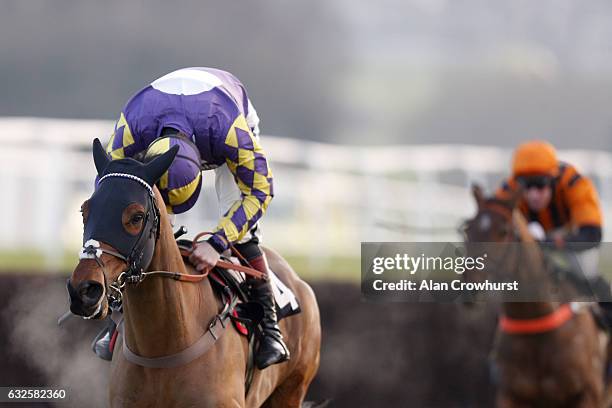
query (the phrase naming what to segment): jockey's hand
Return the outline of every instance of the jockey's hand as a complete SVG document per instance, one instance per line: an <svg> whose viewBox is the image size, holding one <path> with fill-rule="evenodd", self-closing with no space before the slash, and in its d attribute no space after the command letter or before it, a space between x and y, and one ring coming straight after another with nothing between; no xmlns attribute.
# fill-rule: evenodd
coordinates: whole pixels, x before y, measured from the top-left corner
<svg viewBox="0 0 612 408"><path fill-rule="evenodd" d="M204 273L209 271L215 267L220 258L220 254L207 242L198 243L191 253L189 257L190 262L195 266L197 271Z"/></svg>

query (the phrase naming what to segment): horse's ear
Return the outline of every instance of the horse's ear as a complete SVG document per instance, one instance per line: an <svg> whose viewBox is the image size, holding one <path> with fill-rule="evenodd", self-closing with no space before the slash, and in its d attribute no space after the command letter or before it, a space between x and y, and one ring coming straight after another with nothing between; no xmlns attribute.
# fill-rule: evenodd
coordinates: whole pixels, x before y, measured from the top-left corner
<svg viewBox="0 0 612 408"><path fill-rule="evenodd" d="M473 182L472 187L472 193L477 203L477 206L480 208L482 204L485 200L484 194L482 188L479 184Z"/></svg>
<svg viewBox="0 0 612 408"><path fill-rule="evenodd" d="M156 157L148 163L144 165L145 167L146 180L152 187L168 169L172 163L180 147L176 145L163 154Z"/></svg>
<svg viewBox="0 0 612 408"><path fill-rule="evenodd" d="M98 138L93 140L93 156L95 165L98 175L101 175L104 170L111 160L107 155L105 150Z"/></svg>

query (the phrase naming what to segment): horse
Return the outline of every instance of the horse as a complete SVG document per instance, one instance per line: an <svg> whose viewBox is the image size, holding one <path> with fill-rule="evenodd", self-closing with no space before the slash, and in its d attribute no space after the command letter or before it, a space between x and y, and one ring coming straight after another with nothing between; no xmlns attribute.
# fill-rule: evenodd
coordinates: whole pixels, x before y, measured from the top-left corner
<svg viewBox="0 0 612 408"><path fill-rule="evenodd" d="M473 195L477 204L477 215L466 222L465 235L466 244L491 243L497 244L497 253L486 262L492 262L498 278L514 278L519 284L536 285L536 297L525 302L505 301L501 302L501 313L492 354L498 384L496 406L502 408L527 407L566 407L597 408L610 406L609 389L605 384L606 354L607 336L599 328L587 303L568 303L554 299L551 294L552 278L545 268L543 252L529 233L526 220L516 208L521 191L517 190L508 199L485 198L480 187L474 184ZM560 289L570 296L566 289Z"/></svg>
<svg viewBox="0 0 612 408"><path fill-rule="evenodd" d="M301 313L283 319L279 322L292 358L287 362L255 371L247 393L245 373L249 357L247 338L230 327L227 306L213 291L210 279L198 274L192 266L185 263L177 245L163 199L155 184L170 166L177 150L173 149L145 164L132 159L110 160L97 138L93 145L94 160L98 174L98 184L95 192L82 206L85 244L80 259L67 283L72 313L91 319L105 319L114 301L120 298L123 308L122 334L116 344L123 342L123 352L114 352L111 363L108 402L113 407L300 407L319 366L321 333L319 310L313 290L301 279L281 255L269 248L263 248L270 268L294 293L300 302ZM204 340L208 348L199 355L171 365L148 366L137 361L164 361L165 356L183 355Z"/></svg>

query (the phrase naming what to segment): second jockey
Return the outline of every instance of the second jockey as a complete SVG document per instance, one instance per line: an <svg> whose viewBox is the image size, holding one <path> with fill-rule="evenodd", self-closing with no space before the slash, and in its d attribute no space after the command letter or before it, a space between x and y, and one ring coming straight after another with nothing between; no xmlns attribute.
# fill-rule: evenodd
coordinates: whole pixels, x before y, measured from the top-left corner
<svg viewBox="0 0 612 408"><path fill-rule="evenodd" d="M592 255L597 258L597 252L602 240L602 229L603 217L597 192L591 180L580 173L573 165L558 160L555 148L550 143L542 141L531 141L519 145L514 154L512 164L512 174L497 191L497 196L502 199L506 197L520 185L523 190L522 196L518 203L518 207L527 220L529 230L536 240L546 243L556 249L574 252L576 256L583 260ZM610 288L609 284L599 273L596 266L592 268L584 268L580 265L585 279L604 311L608 325L612 326L612 308Z"/></svg>

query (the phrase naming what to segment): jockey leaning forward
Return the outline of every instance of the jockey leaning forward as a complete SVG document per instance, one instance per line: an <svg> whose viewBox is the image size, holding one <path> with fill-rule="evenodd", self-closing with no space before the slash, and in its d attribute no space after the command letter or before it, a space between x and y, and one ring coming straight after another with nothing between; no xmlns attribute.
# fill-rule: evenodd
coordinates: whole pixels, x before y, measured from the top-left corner
<svg viewBox="0 0 612 408"><path fill-rule="evenodd" d="M259 246L261 231L258 221L265 212L273 196L273 178L265 153L259 142L259 119L242 83L230 73L213 68L185 68L170 73L156 80L133 96L124 107L107 147L107 153L114 159L131 157L146 161L178 144L180 149L174 162L157 184L170 214L184 213L196 203L202 184L202 170L215 170L215 187L222 215L211 237L194 248L189 258L199 272L204 272L214 267L222 254L233 244L255 269L268 274L266 259ZM252 298L263 306L262 333L255 359L256 364L260 369L289 359L289 352L283 340L277 321L276 308L269 279L248 278ZM109 337L108 333L95 344L94 349L99 356L110 360L111 353L108 349Z"/></svg>
<svg viewBox="0 0 612 408"><path fill-rule="evenodd" d="M602 227L603 219L598 194L591 180L578 172L573 165L558 160L555 148L550 143L543 141L531 141L519 145L514 153L512 164L512 175L501 185L496 194L501 199L507 196L519 186L524 189L517 206L527 220L529 230L535 239L554 249L574 252L576 259L584 260L596 255L602 239ZM604 311L608 325L612 325L612 303L609 283L601 276L596 268L580 267L583 277L591 291L600 301L600 305Z"/></svg>

